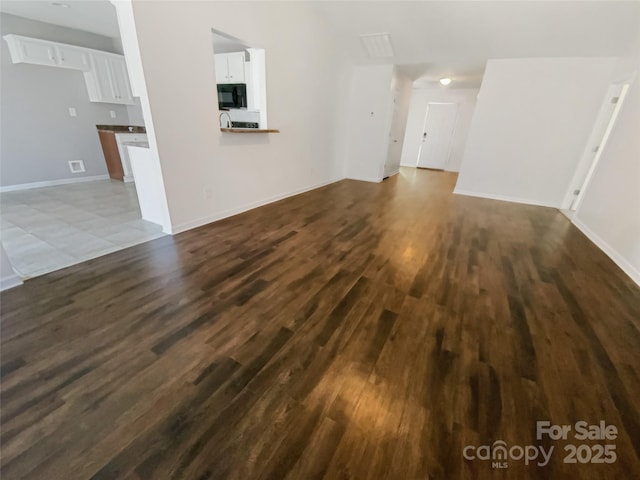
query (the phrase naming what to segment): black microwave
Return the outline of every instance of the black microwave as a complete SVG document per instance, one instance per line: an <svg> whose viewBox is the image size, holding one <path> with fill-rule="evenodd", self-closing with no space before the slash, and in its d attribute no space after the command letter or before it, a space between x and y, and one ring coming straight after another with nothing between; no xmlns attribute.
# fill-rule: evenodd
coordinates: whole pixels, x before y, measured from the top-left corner
<svg viewBox="0 0 640 480"><path fill-rule="evenodd" d="M246 84L217 84L217 88L219 108L247 108L247 101Z"/></svg>

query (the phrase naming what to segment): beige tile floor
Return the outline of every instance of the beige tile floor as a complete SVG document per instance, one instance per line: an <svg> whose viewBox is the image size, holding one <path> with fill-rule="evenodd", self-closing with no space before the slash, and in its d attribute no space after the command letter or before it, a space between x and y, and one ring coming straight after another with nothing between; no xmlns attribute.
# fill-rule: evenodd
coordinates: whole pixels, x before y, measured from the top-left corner
<svg viewBox="0 0 640 480"><path fill-rule="evenodd" d="M0 238L15 270L25 279L37 276L163 236L160 226L141 219L135 185L109 180L98 181L10 192L0 193Z"/></svg>

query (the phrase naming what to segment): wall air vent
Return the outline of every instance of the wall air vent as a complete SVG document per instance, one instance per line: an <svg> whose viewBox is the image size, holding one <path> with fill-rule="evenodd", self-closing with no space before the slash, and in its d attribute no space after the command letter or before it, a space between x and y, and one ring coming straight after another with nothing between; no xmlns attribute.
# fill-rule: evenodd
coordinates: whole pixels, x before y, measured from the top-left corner
<svg viewBox="0 0 640 480"><path fill-rule="evenodd" d="M378 33L374 34L365 34L360 36L362 43L366 51L370 58L386 58L393 57L394 54L390 39L390 35L387 33Z"/></svg>
<svg viewBox="0 0 640 480"><path fill-rule="evenodd" d="M84 162L81 160L74 160L68 162L71 173L81 173L86 171L85 169Z"/></svg>

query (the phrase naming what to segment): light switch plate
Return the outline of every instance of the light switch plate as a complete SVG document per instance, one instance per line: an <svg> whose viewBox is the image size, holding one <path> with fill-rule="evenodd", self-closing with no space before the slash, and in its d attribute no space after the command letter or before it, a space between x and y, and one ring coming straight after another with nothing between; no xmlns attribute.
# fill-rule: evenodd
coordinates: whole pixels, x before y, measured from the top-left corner
<svg viewBox="0 0 640 480"><path fill-rule="evenodd" d="M112 118L116 118L116 112L112 110L110 110L110 117Z"/></svg>
<svg viewBox="0 0 640 480"><path fill-rule="evenodd" d="M77 117L77 112L75 108L73 107L69 107L68 112L69 110L69 115L72 117Z"/></svg>

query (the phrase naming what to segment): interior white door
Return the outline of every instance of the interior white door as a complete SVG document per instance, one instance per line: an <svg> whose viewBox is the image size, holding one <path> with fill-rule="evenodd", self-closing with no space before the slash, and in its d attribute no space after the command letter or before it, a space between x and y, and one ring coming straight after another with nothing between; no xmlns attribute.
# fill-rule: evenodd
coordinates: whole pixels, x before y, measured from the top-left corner
<svg viewBox="0 0 640 480"><path fill-rule="evenodd" d="M603 149L608 139L610 133L614 125L616 118L628 89L628 84L613 84L609 88L602 104L595 122L587 144L573 178L563 204L563 208L568 208L572 211L576 211L583 196L584 192L595 169Z"/></svg>
<svg viewBox="0 0 640 480"><path fill-rule="evenodd" d="M389 140L386 160L384 166L383 177L386 178L397 172L400 164L400 159L402 151L402 144L401 139L403 131L400 119L400 106L399 104L401 99L399 90L394 89L392 93L392 107L391 120L389 132Z"/></svg>
<svg viewBox="0 0 640 480"><path fill-rule="evenodd" d="M450 153L451 145L457 114L457 104L453 103L428 103L424 127L422 134L422 142L418 159L417 166L423 168L440 169L444 169L448 161Z"/></svg>

